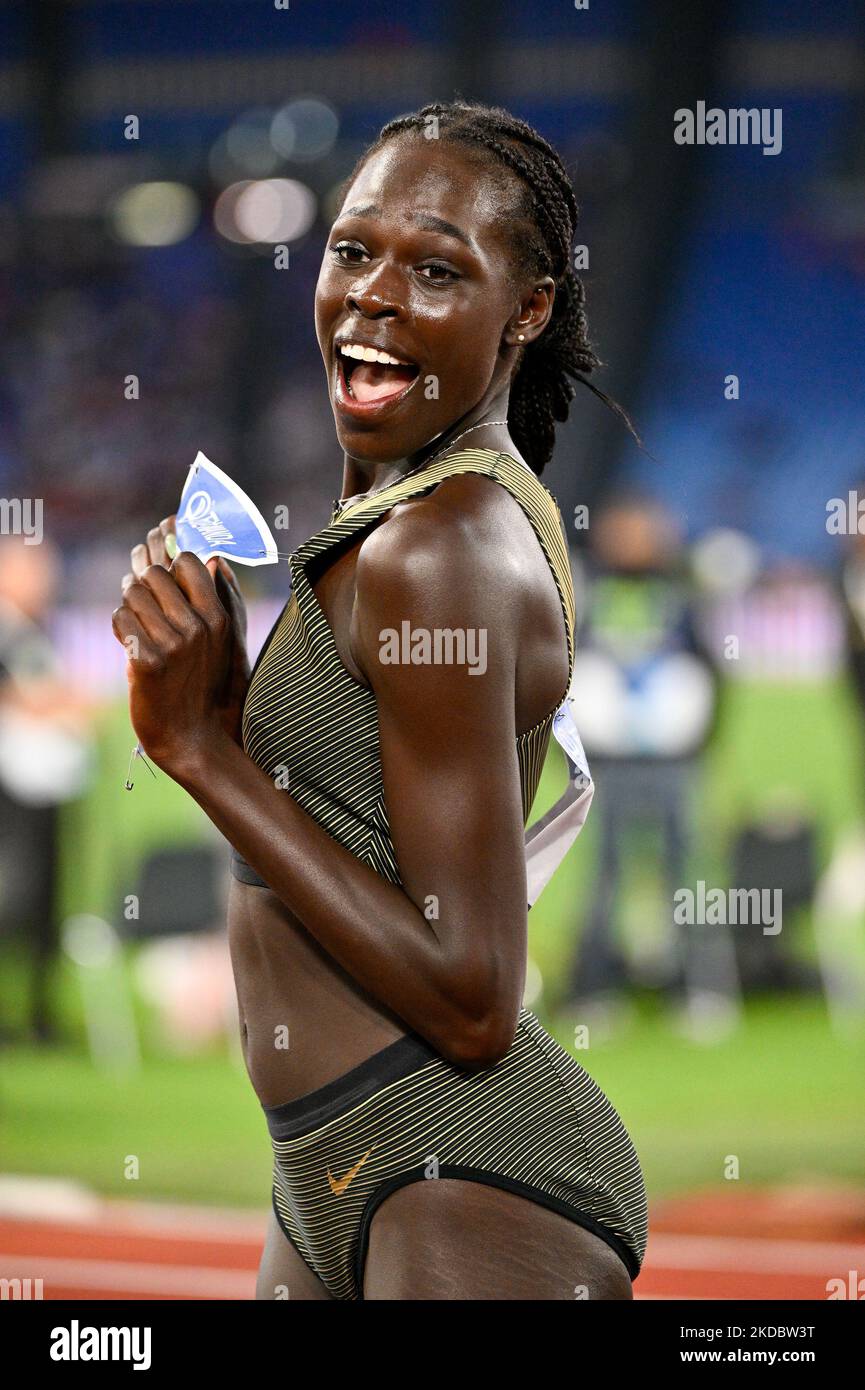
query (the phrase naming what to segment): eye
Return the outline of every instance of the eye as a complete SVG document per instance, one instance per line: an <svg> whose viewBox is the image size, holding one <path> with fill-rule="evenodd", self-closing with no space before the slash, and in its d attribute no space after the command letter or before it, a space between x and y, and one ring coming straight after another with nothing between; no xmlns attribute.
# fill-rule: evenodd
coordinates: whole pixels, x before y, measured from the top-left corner
<svg viewBox="0 0 865 1390"><path fill-rule="evenodd" d="M356 265L361 264L364 257L369 257L364 247L357 243L342 241L331 247L331 251L343 265Z"/></svg>
<svg viewBox="0 0 865 1390"><path fill-rule="evenodd" d="M444 284L457 280L459 276L448 264L440 262L431 262L418 268L418 274L433 283Z"/></svg>

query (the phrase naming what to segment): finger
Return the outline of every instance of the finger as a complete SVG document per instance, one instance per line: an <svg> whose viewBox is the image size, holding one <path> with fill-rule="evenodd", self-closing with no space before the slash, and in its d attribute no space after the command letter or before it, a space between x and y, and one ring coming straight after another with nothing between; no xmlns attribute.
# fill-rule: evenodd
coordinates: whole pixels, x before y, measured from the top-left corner
<svg viewBox="0 0 865 1390"><path fill-rule="evenodd" d="M211 575L200 559L192 551L181 551L172 564L170 572L192 606L210 626L218 625L226 621L228 616L224 607L218 597Z"/></svg>
<svg viewBox="0 0 865 1390"><path fill-rule="evenodd" d="M240 635L245 641L247 626L247 616L243 597L237 585L226 575L230 573L229 568L220 557L220 565L213 576L218 597L233 624Z"/></svg>
<svg viewBox="0 0 865 1390"><path fill-rule="evenodd" d="M180 634L165 614L150 587L141 580L137 580L127 590L123 601L138 621L143 631L158 648L176 649Z"/></svg>
<svg viewBox="0 0 865 1390"><path fill-rule="evenodd" d="M217 593L224 606L231 612L243 608L243 599L233 575L221 556L213 576Z"/></svg>
<svg viewBox="0 0 865 1390"><path fill-rule="evenodd" d="M128 660L151 659L154 654L151 646L134 614L125 604L121 604L111 615L112 630L120 643L125 647Z"/></svg>
<svg viewBox="0 0 865 1390"><path fill-rule="evenodd" d="M219 568L226 581L239 597L241 596L241 590L235 572L224 557L219 557Z"/></svg>
<svg viewBox="0 0 865 1390"><path fill-rule="evenodd" d="M149 589L166 618L177 632L189 632L200 619L192 609L184 593L179 587L173 574L159 565L148 566L139 582Z"/></svg>
<svg viewBox="0 0 865 1390"><path fill-rule="evenodd" d="M169 564L175 559L178 552L178 548L176 536L176 513L160 521L160 530L162 534L164 547Z"/></svg>
<svg viewBox="0 0 865 1390"><path fill-rule="evenodd" d="M150 563L148 548L145 544L138 544L131 550L130 555L133 575L138 579L148 567Z"/></svg>
<svg viewBox="0 0 865 1390"><path fill-rule="evenodd" d="M147 547L151 564L162 565L167 568L170 562L165 545L165 538L160 526L156 526L148 531L147 538Z"/></svg>
<svg viewBox="0 0 865 1390"><path fill-rule="evenodd" d="M124 594L131 583L135 582L135 574L131 572L123 576L121 583L121 592Z"/></svg>
<svg viewBox="0 0 865 1390"><path fill-rule="evenodd" d="M135 546L131 552L132 567L135 577L141 577L150 564L159 564L167 569L174 557L166 548L167 537L174 534L176 523L176 514L162 520L157 527L149 530L146 543Z"/></svg>
<svg viewBox="0 0 865 1390"><path fill-rule="evenodd" d="M138 625L132 613L125 604L121 604L111 613L111 624L113 633L122 644L128 636L138 632Z"/></svg>

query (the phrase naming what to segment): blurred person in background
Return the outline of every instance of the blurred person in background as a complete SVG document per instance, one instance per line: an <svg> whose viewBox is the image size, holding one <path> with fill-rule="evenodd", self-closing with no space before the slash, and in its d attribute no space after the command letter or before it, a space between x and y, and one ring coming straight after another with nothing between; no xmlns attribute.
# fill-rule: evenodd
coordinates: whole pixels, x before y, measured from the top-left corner
<svg viewBox="0 0 865 1390"><path fill-rule="evenodd" d="M574 706L597 787L596 809L600 830L596 879L571 973L569 1011L605 1030L625 1011L623 992L632 980L623 949L617 942L617 912L636 829L650 825L659 831L665 900L670 906L670 929L663 955L656 965L659 982L703 1021L724 1012L724 998L729 994L728 953L718 955L701 927L672 927L675 890L685 886L695 818L695 792L702 756L717 724L719 684L716 668L701 635L676 518L659 502L633 494L609 503L592 523L584 597L586 615L575 665Z"/></svg>
<svg viewBox="0 0 865 1390"><path fill-rule="evenodd" d="M36 1040L47 1041L55 1031L49 1003L49 972L58 941L56 901L60 807L84 792L92 768L91 710L87 700L73 691L59 663L48 629L61 578L61 561L56 547L46 539L34 544L19 535L0 536L0 925L4 932L23 940L31 959L30 995L27 1015L30 1032Z"/></svg>

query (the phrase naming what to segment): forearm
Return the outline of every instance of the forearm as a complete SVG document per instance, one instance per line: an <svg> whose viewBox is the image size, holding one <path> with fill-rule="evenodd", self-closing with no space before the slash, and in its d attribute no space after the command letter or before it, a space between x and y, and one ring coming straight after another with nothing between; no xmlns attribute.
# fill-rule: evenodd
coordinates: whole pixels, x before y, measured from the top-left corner
<svg viewBox="0 0 865 1390"><path fill-rule="evenodd" d="M459 1000L453 972L435 929L402 888L385 879L330 836L286 791L281 789L226 735L218 734L182 764L167 769L316 940L367 991L447 1054L469 1025L468 1000Z"/></svg>

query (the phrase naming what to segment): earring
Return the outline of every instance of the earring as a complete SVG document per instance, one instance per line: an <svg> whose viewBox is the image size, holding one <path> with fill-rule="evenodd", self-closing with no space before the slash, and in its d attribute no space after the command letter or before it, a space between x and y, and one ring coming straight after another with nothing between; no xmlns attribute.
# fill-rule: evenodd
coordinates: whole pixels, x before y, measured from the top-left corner
<svg viewBox="0 0 865 1390"><path fill-rule="evenodd" d="M517 339L521 342L525 340L525 335L521 333L517 335Z"/></svg>

